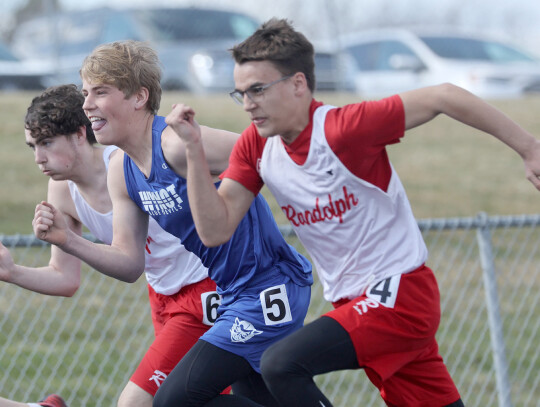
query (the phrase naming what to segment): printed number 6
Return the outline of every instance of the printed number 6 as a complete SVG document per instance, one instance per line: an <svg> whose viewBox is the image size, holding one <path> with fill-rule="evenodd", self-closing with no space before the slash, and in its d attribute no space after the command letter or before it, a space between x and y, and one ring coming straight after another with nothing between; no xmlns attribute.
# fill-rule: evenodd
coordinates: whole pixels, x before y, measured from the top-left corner
<svg viewBox="0 0 540 407"><path fill-rule="evenodd" d="M221 298L218 293L214 291L215 292L206 292L201 294L203 321L204 325L213 325L217 319L218 315L217 311L219 306L221 303Z"/></svg>
<svg viewBox="0 0 540 407"><path fill-rule="evenodd" d="M266 325L274 325L291 321L292 317L285 285L283 283L282 285L271 287L265 290L260 293L260 298Z"/></svg>

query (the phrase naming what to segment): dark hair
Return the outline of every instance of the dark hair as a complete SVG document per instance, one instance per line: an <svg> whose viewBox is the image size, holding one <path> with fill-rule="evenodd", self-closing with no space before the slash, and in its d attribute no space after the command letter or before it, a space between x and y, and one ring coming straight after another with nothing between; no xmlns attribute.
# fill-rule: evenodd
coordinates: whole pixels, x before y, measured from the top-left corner
<svg viewBox="0 0 540 407"><path fill-rule="evenodd" d="M50 87L34 98L27 110L25 118L25 127L37 141L47 137L64 136L76 133L81 126L86 126L86 134L88 142L92 145L96 143L96 139L89 120L85 114L83 109L84 97L75 84L69 84Z"/></svg>
<svg viewBox="0 0 540 407"><path fill-rule="evenodd" d="M309 89L313 92L315 88L314 59L314 50L313 46L310 42L302 33L295 31L287 19L279 19L273 18L262 24L258 30L241 43L235 46L230 50L236 63L241 64L251 61L271 61L284 76L298 72L304 73Z"/></svg>

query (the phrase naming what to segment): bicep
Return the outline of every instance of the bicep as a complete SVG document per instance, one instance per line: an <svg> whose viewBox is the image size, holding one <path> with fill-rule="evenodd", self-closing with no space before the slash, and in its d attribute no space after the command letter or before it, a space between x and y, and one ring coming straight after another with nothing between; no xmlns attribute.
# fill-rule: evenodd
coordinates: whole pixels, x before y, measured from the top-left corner
<svg viewBox="0 0 540 407"><path fill-rule="evenodd" d="M431 120L444 110L444 99L443 95L448 92L449 84L443 84L441 85L432 86L405 92L400 94L403 104L405 116L405 129L407 130L423 124Z"/></svg>
<svg viewBox="0 0 540 407"><path fill-rule="evenodd" d="M111 245L112 246L132 255L144 255L144 248L147 236L148 226L148 215L141 211L140 209L130 197L126 188L122 162L124 155L118 154L110 161L107 179L108 188L112 203L113 209L113 237Z"/></svg>
<svg viewBox="0 0 540 407"><path fill-rule="evenodd" d="M206 159L211 173L214 175L219 175L228 167L229 157L236 141L238 140L239 134L224 130L216 129L204 126L201 126L201 132Z"/></svg>

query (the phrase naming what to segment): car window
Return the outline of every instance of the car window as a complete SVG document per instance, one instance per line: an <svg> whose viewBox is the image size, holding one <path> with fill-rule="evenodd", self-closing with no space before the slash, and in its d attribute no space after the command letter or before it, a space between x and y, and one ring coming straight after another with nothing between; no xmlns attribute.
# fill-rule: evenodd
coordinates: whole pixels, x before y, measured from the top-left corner
<svg viewBox="0 0 540 407"><path fill-rule="evenodd" d="M1 44L0 45L0 60L5 61L17 61L17 59L9 50L5 45Z"/></svg>
<svg viewBox="0 0 540 407"><path fill-rule="evenodd" d="M136 13L141 22L151 27L151 32L154 40L168 41L177 40L194 40L224 38L235 39L243 39L253 33L259 24L248 17L231 13L208 10L170 9L157 9L155 10L141 10ZM200 23L204 20L204 24Z"/></svg>
<svg viewBox="0 0 540 407"><path fill-rule="evenodd" d="M395 54L415 56L417 55L407 46L403 43L395 40L390 40L388 41L382 41L360 44L349 47L349 51L354 58L356 62L358 69L362 71L387 70L398 70L391 64L391 59Z"/></svg>
<svg viewBox="0 0 540 407"><path fill-rule="evenodd" d="M403 43L399 41L386 41L380 43L377 67L378 70L398 70L391 62L392 57L395 55L405 55L416 56L416 54L407 46Z"/></svg>
<svg viewBox="0 0 540 407"><path fill-rule="evenodd" d="M371 43L367 43L350 46L348 49L348 51L353 57L356 63L357 67L360 71L368 71L376 69L377 60L377 56L379 44L375 42Z"/></svg>
<svg viewBox="0 0 540 407"><path fill-rule="evenodd" d="M445 58L465 60L479 60L501 62L524 61L532 61L533 59L519 51L503 44L495 42L467 38L451 37L438 37L422 36L421 38L432 51L439 56Z"/></svg>
<svg viewBox="0 0 540 407"><path fill-rule="evenodd" d="M102 33L100 43L107 43L129 39L136 40L143 40L144 34L143 35L144 30L139 26L137 26L136 21L132 16L124 13L117 13L108 19L108 20Z"/></svg>

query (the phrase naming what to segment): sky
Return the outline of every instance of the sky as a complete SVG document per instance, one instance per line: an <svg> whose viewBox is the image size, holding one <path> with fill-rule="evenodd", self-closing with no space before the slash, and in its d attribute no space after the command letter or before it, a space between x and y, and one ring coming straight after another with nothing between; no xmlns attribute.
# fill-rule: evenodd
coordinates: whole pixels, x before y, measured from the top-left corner
<svg viewBox="0 0 540 407"><path fill-rule="evenodd" d="M187 0L60 0L63 7L70 10L85 9L108 5L116 8L129 7L170 6L197 6L222 8L245 12L263 21L273 16L291 19L296 27L315 42L329 42L337 34L357 31L363 29L383 26L441 24L454 26L460 29L474 30L499 37L524 48L540 57L540 1L534 0L376 0ZM14 10L24 4L26 0L0 0L0 32L12 23L9 17Z"/></svg>

